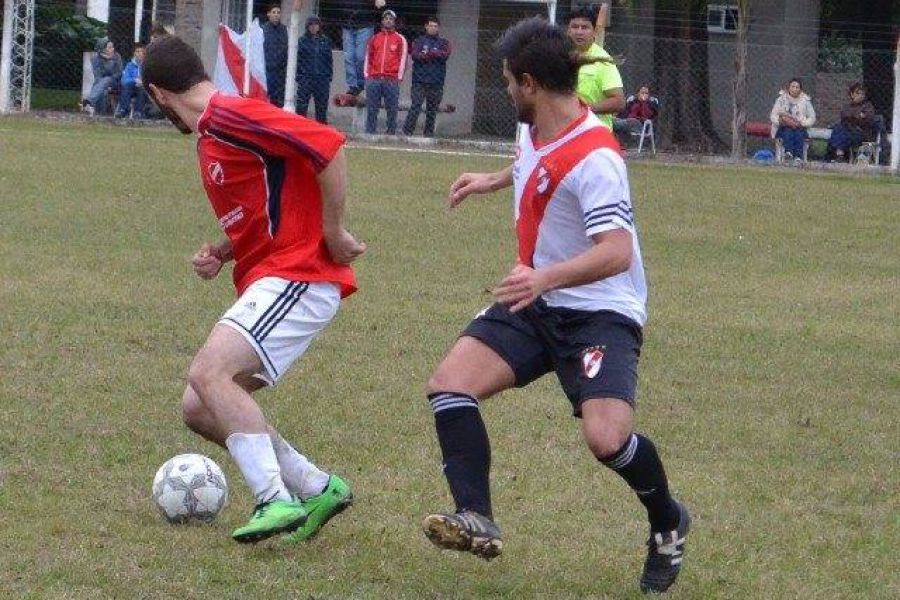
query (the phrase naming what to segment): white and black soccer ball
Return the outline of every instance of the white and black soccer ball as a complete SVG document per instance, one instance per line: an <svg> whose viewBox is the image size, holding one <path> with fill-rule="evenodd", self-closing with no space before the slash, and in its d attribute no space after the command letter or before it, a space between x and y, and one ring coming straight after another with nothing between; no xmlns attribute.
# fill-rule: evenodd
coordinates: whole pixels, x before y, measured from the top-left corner
<svg viewBox="0 0 900 600"><path fill-rule="evenodd" d="M228 488L226 479L221 469L211 458L198 454L180 454L166 461L158 470L153 481L152 492L153 499L163 517L170 523L212 522L227 502Z"/></svg>

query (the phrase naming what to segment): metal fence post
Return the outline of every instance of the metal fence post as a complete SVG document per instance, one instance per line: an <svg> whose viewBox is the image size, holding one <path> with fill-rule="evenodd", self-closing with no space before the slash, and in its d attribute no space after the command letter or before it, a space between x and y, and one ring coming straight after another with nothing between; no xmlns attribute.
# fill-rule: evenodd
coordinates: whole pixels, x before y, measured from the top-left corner
<svg viewBox="0 0 900 600"><path fill-rule="evenodd" d="M4 114L10 111L10 78L12 49L13 27L13 0L5 0L4 5L2 47L2 52L0 52L0 114Z"/></svg>

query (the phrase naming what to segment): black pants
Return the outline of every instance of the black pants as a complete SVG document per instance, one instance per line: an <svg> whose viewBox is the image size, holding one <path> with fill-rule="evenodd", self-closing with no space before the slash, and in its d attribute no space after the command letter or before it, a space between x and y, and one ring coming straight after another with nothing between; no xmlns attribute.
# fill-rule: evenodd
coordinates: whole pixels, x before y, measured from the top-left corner
<svg viewBox="0 0 900 600"><path fill-rule="evenodd" d="M426 116L423 134L428 137L433 137L436 115L438 109L442 99L443 90L443 86L427 85L413 82L411 90L411 105L404 126L404 133L407 135L412 135L415 129L416 124L424 101L426 105Z"/></svg>
<svg viewBox="0 0 900 600"><path fill-rule="evenodd" d="M297 82L296 101L296 113L306 117L308 110L311 97L315 104L315 119L321 123L326 123L330 88L330 80L314 80L311 78L305 78Z"/></svg>

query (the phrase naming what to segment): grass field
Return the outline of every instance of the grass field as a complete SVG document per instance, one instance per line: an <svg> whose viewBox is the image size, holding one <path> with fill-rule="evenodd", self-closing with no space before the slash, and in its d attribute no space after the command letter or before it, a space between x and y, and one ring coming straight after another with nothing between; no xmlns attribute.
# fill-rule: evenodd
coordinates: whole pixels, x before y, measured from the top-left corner
<svg viewBox="0 0 900 600"><path fill-rule="evenodd" d="M422 384L460 328L489 300L483 291L505 274L514 259L509 194L476 200L450 213L441 204L446 188L457 172L500 168L504 159L351 149L349 225L371 248L358 267L361 289L283 384L260 397L264 408L284 434L319 463L345 476L355 487L359 502L309 545L285 550L274 541L247 548L230 541L229 530L247 520L250 494L226 454L194 438L180 423L179 402L190 357L233 297L228 276L209 284L193 277L187 261L200 242L218 235L196 173L194 140L167 131L56 125L0 119L0 323L5 338L0 356L0 598L636 598L646 532L642 509L621 481L591 458L553 377L494 399L483 409L494 447L495 515L505 534L505 556L492 563L436 551L419 532L419 520L428 511L450 508ZM695 516L683 573L671 598L900 598L896 545L900 537L899 410L900 186L890 181L770 170L667 166L642 163L632 166L633 194L651 290L650 317L643 354L638 421L660 446L674 488ZM213 526L173 528L160 520L149 497L154 470L171 455L188 451L206 452L222 465L231 483L231 502Z"/></svg>

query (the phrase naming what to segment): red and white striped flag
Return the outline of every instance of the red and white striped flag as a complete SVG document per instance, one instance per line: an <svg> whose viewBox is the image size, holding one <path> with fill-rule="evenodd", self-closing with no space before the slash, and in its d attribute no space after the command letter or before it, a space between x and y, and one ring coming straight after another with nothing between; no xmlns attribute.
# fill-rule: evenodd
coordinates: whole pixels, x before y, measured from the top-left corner
<svg viewBox="0 0 900 600"><path fill-rule="evenodd" d="M219 24L219 34L217 58L213 79L216 87L225 95L242 96L267 100L267 91L264 52L264 34L258 22L255 18L249 28L250 42L250 85L248 94L243 94L246 40L247 33L239 34L223 24Z"/></svg>

